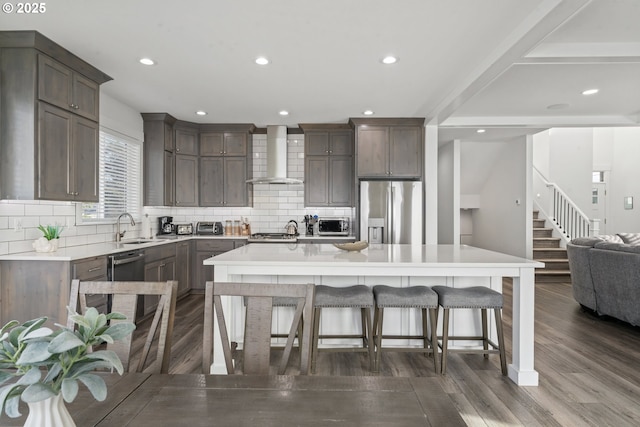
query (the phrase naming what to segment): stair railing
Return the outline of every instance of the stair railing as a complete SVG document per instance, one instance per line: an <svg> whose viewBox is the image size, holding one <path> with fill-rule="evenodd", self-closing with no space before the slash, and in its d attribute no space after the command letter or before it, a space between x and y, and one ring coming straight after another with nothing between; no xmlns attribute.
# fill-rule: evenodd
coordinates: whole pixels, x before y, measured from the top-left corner
<svg viewBox="0 0 640 427"><path fill-rule="evenodd" d="M537 168L534 167L534 190L540 199L538 206L543 213L554 225L557 230L566 241L580 237L584 237L597 235L599 226L598 220L590 220L579 208L560 188L557 184L547 181Z"/></svg>

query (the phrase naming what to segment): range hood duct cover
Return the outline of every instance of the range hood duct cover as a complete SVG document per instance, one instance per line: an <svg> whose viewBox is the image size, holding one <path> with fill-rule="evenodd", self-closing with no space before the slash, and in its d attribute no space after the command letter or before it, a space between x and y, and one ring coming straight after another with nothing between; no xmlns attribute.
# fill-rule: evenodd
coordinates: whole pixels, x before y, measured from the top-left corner
<svg viewBox="0 0 640 427"><path fill-rule="evenodd" d="M287 126L267 126L267 153L266 157L267 163L267 177L261 178L255 178L247 181L247 183L258 184L303 184L302 180L291 178L287 178Z"/></svg>

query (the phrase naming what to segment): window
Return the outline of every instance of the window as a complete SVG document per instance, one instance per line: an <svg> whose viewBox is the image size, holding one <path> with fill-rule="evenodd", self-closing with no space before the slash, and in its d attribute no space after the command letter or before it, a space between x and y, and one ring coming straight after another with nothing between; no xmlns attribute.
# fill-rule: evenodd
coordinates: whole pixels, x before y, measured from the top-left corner
<svg viewBox="0 0 640 427"><path fill-rule="evenodd" d="M141 143L107 129L101 129L99 136L99 203L83 203L82 208L82 221L87 222L116 219L121 213L128 212L136 219L141 218Z"/></svg>

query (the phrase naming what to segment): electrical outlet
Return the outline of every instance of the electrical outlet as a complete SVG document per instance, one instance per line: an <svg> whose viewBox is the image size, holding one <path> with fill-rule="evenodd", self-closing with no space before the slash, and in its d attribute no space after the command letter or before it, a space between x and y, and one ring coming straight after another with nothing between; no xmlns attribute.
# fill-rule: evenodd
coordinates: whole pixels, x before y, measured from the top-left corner
<svg viewBox="0 0 640 427"><path fill-rule="evenodd" d="M22 220L21 218L17 218L15 219L14 220L14 231L20 231L23 229Z"/></svg>

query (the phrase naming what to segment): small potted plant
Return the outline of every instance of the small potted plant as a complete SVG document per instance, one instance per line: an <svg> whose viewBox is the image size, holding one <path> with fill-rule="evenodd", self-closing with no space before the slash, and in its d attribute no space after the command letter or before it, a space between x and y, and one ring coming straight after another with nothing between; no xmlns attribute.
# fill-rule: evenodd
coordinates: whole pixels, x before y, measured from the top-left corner
<svg viewBox="0 0 640 427"><path fill-rule="evenodd" d="M49 225L45 226L39 225L38 228L43 233L43 237L39 238L34 241L33 246L36 252L55 252L58 248L58 244L61 233L64 229L62 226L56 225L55 226Z"/></svg>
<svg viewBox="0 0 640 427"><path fill-rule="evenodd" d="M80 315L70 309L71 318L77 326L75 331L59 325L60 329L55 331L45 326L46 316L20 324L18 321L12 321L0 328L0 384L4 384L12 380L16 380L0 387L0 411L4 410L8 416L14 418L20 416L19 407L20 398L29 405L29 413L25 426L75 426L61 398L66 402L73 402L79 390L79 382L85 385L96 400L101 401L106 398L107 388L104 380L93 372L97 369L115 369L119 374L123 374L123 365L118 356L111 350L102 350L90 352L91 347L105 342L110 343L124 338L133 332L135 325L129 322L118 322L111 324L110 320L127 320L121 313L99 314L95 308L88 308L85 315Z"/></svg>

